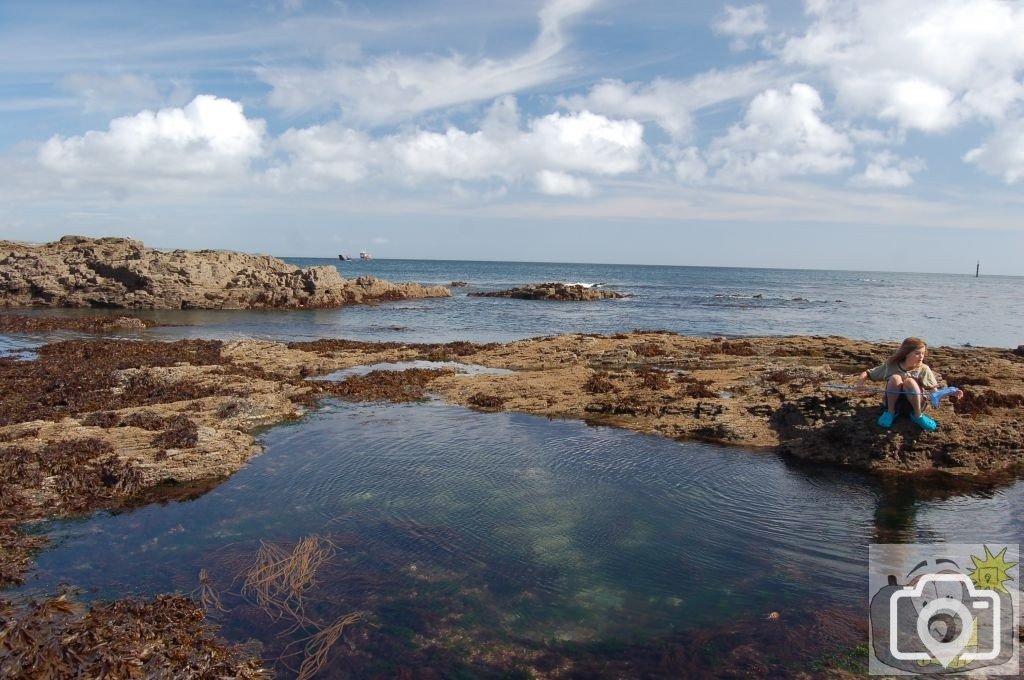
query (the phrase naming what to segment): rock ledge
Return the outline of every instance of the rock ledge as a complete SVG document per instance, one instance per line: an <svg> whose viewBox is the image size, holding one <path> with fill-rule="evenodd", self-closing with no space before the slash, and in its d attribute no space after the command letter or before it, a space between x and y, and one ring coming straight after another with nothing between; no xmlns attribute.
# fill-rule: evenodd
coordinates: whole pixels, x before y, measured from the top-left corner
<svg viewBox="0 0 1024 680"><path fill-rule="evenodd" d="M594 286L586 286L578 284L569 284L554 282L531 284L502 291L475 293L469 293L468 296L479 297L497 297L532 300L576 301L584 301L625 298L629 296L610 290L601 289Z"/></svg>
<svg viewBox="0 0 1024 680"><path fill-rule="evenodd" d="M450 290L441 286L426 287L410 283L396 284L366 276L351 280L343 279L334 266L299 268L274 257L213 250L193 251L177 250L166 252L147 248L139 241L119 237L96 238L66 236L57 241L39 246L0 240L0 305L11 307L67 307L167 309L327 308L368 302L431 297L450 297Z"/></svg>

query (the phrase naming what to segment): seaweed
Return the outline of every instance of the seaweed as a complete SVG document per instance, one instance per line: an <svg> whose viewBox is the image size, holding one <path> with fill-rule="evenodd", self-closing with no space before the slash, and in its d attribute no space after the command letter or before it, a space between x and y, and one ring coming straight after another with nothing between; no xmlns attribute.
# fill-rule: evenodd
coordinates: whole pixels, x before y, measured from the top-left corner
<svg viewBox="0 0 1024 680"><path fill-rule="evenodd" d="M718 396L716 392L710 388L714 381L707 380L701 380L687 374L678 374L675 381L683 387L680 390L680 396L694 398L713 398Z"/></svg>
<svg viewBox="0 0 1024 680"><path fill-rule="evenodd" d="M4 554L4 559L0 560L0 588L18 585L24 582L23 574L29 563L33 554L44 546L49 541L46 537L18 532L10 523L0 521L0 553ZM0 498L5 491L0 487Z"/></svg>
<svg viewBox="0 0 1024 680"><path fill-rule="evenodd" d="M164 424L165 430L153 438L151 442L153 447L165 449L183 449L194 448L198 443L198 429L195 423L185 416L177 415L165 420Z"/></svg>
<svg viewBox="0 0 1024 680"><path fill-rule="evenodd" d="M4 314L0 314L0 333L27 333L60 330L69 330L90 333L101 333L119 331L129 329L140 329L158 327L167 325L147 319L125 316L112 317L108 316L69 317Z"/></svg>
<svg viewBox="0 0 1024 680"><path fill-rule="evenodd" d="M473 395L467 399L467 403L478 408L489 409L499 409L508 401L508 397L493 395L489 395L481 392Z"/></svg>
<svg viewBox="0 0 1024 680"><path fill-rule="evenodd" d="M150 601L125 599L94 607L87 612L65 592L57 597L18 606L0 601L7 614L0 630L0 677L61 678L65 677L168 678L196 679L216 677L253 678L267 677L260 659L245 647L227 645L215 637L215 629L205 621L205 614L190 599L175 595L161 595Z"/></svg>
<svg viewBox="0 0 1024 680"><path fill-rule="evenodd" d="M586 382L582 388L587 392L593 394L603 394L617 392L618 388L609 380L609 374L605 372L595 372Z"/></svg>
<svg viewBox="0 0 1024 680"><path fill-rule="evenodd" d="M632 349L638 356L648 358L665 355L668 352L660 345L653 342L644 342L633 346Z"/></svg>
<svg viewBox="0 0 1024 680"><path fill-rule="evenodd" d="M125 369L172 366L176 364L212 365L225 363L220 354L221 343L217 341L185 340L172 343L107 340L64 341L44 346L38 350L38 359L31 361L0 360L0 426L39 419L54 421L96 411L111 411L134 406L196 398L216 394L216 388L199 386L193 383L169 383L156 381L146 373L140 372L124 380L119 372Z"/></svg>
<svg viewBox="0 0 1024 680"><path fill-rule="evenodd" d="M144 429L150 431L158 431L162 430L166 427L165 418L151 411L144 410L131 413L124 417L121 421L121 425Z"/></svg>
<svg viewBox="0 0 1024 680"><path fill-rule="evenodd" d="M1000 392L990 389L982 390L964 389L964 397L954 403L954 411L959 414L991 414L994 408L1015 409L1024 406L1024 395L1012 393Z"/></svg>
<svg viewBox="0 0 1024 680"><path fill-rule="evenodd" d="M636 370L635 373L640 380L643 387L647 389L658 390L667 389L670 385L670 381L668 375L663 371L653 369L649 367L643 367Z"/></svg>
<svg viewBox="0 0 1024 680"><path fill-rule="evenodd" d="M318 381L312 384L319 394L333 396L352 401L390 401L398 403L422 400L425 396L425 385L438 377L455 374L451 369L409 369L402 371L373 371L363 376L352 376L338 382Z"/></svg>
<svg viewBox="0 0 1024 680"><path fill-rule="evenodd" d="M305 643L300 654L304 657L296 676L301 680L307 680L315 676L326 663L331 649L348 627L363 619L361 612L348 612L328 625L322 625L306 613L306 601L308 592L315 584L318 571L335 557L338 547L329 540L317 535L310 535L300 540L290 551L277 544L261 541L254 563L243 574L242 595L252 601L274 621L284 620L290 627L282 634L287 635L302 629L315 631L301 640L295 640L286 647L281 662L293 655L288 650L299 643Z"/></svg>

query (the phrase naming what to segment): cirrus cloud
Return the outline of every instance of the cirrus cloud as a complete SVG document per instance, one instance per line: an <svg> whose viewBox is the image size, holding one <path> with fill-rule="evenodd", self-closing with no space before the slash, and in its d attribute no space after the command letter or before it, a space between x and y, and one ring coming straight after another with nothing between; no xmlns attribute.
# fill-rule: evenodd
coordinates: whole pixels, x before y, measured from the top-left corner
<svg viewBox="0 0 1024 680"><path fill-rule="evenodd" d="M568 72L569 66L559 57L569 42L565 32L565 23L594 6L597 0L552 0L538 12L539 31L534 41L521 53L506 59L472 58L457 53L447 56L426 55L413 57L396 54L382 56L363 63L333 63L320 68L262 68L257 72L272 88L268 101L274 106L289 111L339 107L346 119L372 124L400 121L423 112L470 102L477 102L520 91L552 80Z"/></svg>
<svg viewBox="0 0 1024 680"><path fill-rule="evenodd" d="M615 117L624 117L643 122L654 122L675 139L689 139L694 131L693 113L720 104L753 96L770 84L781 79L781 75L775 67L765 61L727 70L710 70L686 80L656 79L648 83L637 82L629 83L618 80L604 80L593 86L586 94L559 98L559 105L574 111L588 110L592 112Z"/></svg>

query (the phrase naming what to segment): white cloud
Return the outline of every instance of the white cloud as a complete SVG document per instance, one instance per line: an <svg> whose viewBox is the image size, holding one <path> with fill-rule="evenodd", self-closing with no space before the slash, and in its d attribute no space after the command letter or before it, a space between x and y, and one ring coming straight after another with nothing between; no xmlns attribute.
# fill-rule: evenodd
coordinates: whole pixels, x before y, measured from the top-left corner
<svg viewBox="0 0 1024 680"><path fill-rule="evenodd" d="M481 131L469 133L451 126L444 134L424 130L408 137L395 140L394 148L396 156L406 170L417 176L435 175L449 179L481 179L494 176L511 179L515 172L514 166L508 163L509 159L501 145Z"/></svg>
<svg viewBox="0 0 1024 680"><path fill-rule="evenodd" d="M271 173L271 178L278 182L287 176L288 181L306 188L324 185L324 180L351 183L366 179L379 152L378 145L365 134L336 123L300 129L289 129L277 140L276 147L295 160L287 172L279 168Z"/></svg>
<svg viewBox="0 0 1024 680"><path fill-rule="evenodd" d="M514 184L532 180L543 192L558 195L587 195L593 190L588 179L574 175L610 176L639 171L647 153L640 122L615 120L585 111L572 114L554 113L528 121L523 128L515 99L505 96L494 103L477 130L469 131L451 125L443 132L414 129L372 140L362 133L335 124L285 132L277 146L289 156L288 162L269 171L267 176L278 186L312 187L335 181L354 182L375 175L403 178L406 182L417 183L434 179L474 182L493 180Z"/></svg>
<svg viewBox="0 0 1024 680"><path fill-rule="evenodd" d="M551 114L533 122L526 142L538 150L549 166L604 175L615 175L638 170L645 147L643 141L643 129L640 123L630 120L622 121L614 120L586 111L571 115Z"/></svg>
<svg viewBox="0 0 1024 680"><path fill-rule="evenodd" d="M138 115L113 119L107 131L90 131L80 136L66 138L58 135L51 138L39 148L38 160L45 168L81 182L108 182L125 186L145 184L151 179L168 178L186 179L201 178L207 179L240 174L247 170L251 161L263 153L265 124L262 120L250 120L245 117L242 104L208 95L199 95L185 107L142 112Z"/></svg>
<svg viewBox="0 0 1024 680"><path fill-rule="evenodd" d="M542 170L536 174L537 186L541 192L550 195L588 197L593 194L593 188L590 182L585 179L576 177L566 173L547 170Z"/></svg>
<svg viewBox="0 0 1024 680"><path fill-rule="evenodd" d="M970 119L1002 120L1021 99L1023 89L1016 76L1024 66L1024 5L1000 0L936 0L918 3L901 0L838 0L807 4L813 22L804 35L788 40L781 54L787 62L822 69L836 89L839 105L854 114L891 120L903 128L939 133Z"/></svg>
<svg viewBox="0 0 1024 680"><path fill-rule="evenodd" d="M512 181L542 170L569 171L600 175L615 175L638 170L646 148L642 139L642 126L635 121L618 121L585 111L569 115L555 113L530 121L527 130L509 126L512 121L507 120L510 97L501 100L478 131L468 132L451 126L445 133L422 131L390 138L389 143L405 171L421 177L432 176L465 180L495 178Z"/></svg>
<svg viewBox="0 0 1024 680"><path fill-rule="evenodd" d="M726 135L715 139L708 150L708 164L716 167L715 179L725 182L746 181L763 181L789 175L834 174L852 165L852 144L848 138L825 123L819 116L823 103L817 91L807 84L795 83L787 94L771 88L753 99L741 124L732 126Z"/></svg>
<svg viewBox="0 0 1024 680"><path fill-rule="evenodd" d="M902 159L887 151L870 154L868 163L863 173L853 176L850 180L852 185L864 187L886 187L901 188L913 184L913 173L923 170L926 166L921 158Z"/></svg>
<svg viewBox="0 0 1024 680"><path fill-rule="evenodd" d="M759 3L751 6L737 7L727 5L722 13L713 24L713 28L717 33L738 38L748 38L763 33L767 30L767 8Z"/></svg>
<svg viewBox="0 0 1024 680"><path fill-rule="evenodd" d="M1001 176L1008 185L1024 179L1024 120L1018 120L1001 125L994 133L979 146L971 150L964 156L964 160L974 164L986 172Z"/></svg>
<svg viewBox="0 0 1024 680"><path fill-rule="evenodd" d="M259 74L274 88L268 99L272 105L291 111L340 106L346 118L375 124L400 120L422 112L463 103L480 101L519 91L546 82L565 73L568 67L559 57L567 44L563 24L592 7L597 0L552 0L539 11L540 31L534 41L522 54L503 60L485 58L473 59L462 55L413 57L393 55L376 58L364 64L336 63L321 69L264 69Z"/></svg>
<svg viewBox="0 0 1024 680"><path fill-rule="evenodd" d="M683 139L691 137L694 112L720 103L752 96L779 77L772 67L765 63L754 64L729 70L711 70L686 80L656 79L649 83L628 83L618 80L605 80L592 87L587 94L560 98L559 105L574 111L586 110L615 117L625 117L644 122L654 122L674 138Z"/></svg>

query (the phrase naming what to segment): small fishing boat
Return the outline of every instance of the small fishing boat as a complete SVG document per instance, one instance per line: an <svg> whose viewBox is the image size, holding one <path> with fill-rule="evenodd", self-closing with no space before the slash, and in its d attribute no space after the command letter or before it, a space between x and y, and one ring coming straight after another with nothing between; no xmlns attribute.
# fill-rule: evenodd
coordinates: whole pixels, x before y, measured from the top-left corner
<svg viewBox="0 0 1024 680"><path fill-rule="evenodd" d="M360 251L359 256L360 260L367 261L368 261L373 259L371 255L366 251Z"/></svg>
<svg viewBox="0 0 1024 680"><path fill-rule="evenodd" d="M347 261L352 260L352 256L345 254L339 254L338 256L339 260L343 261Z"/></svg>

